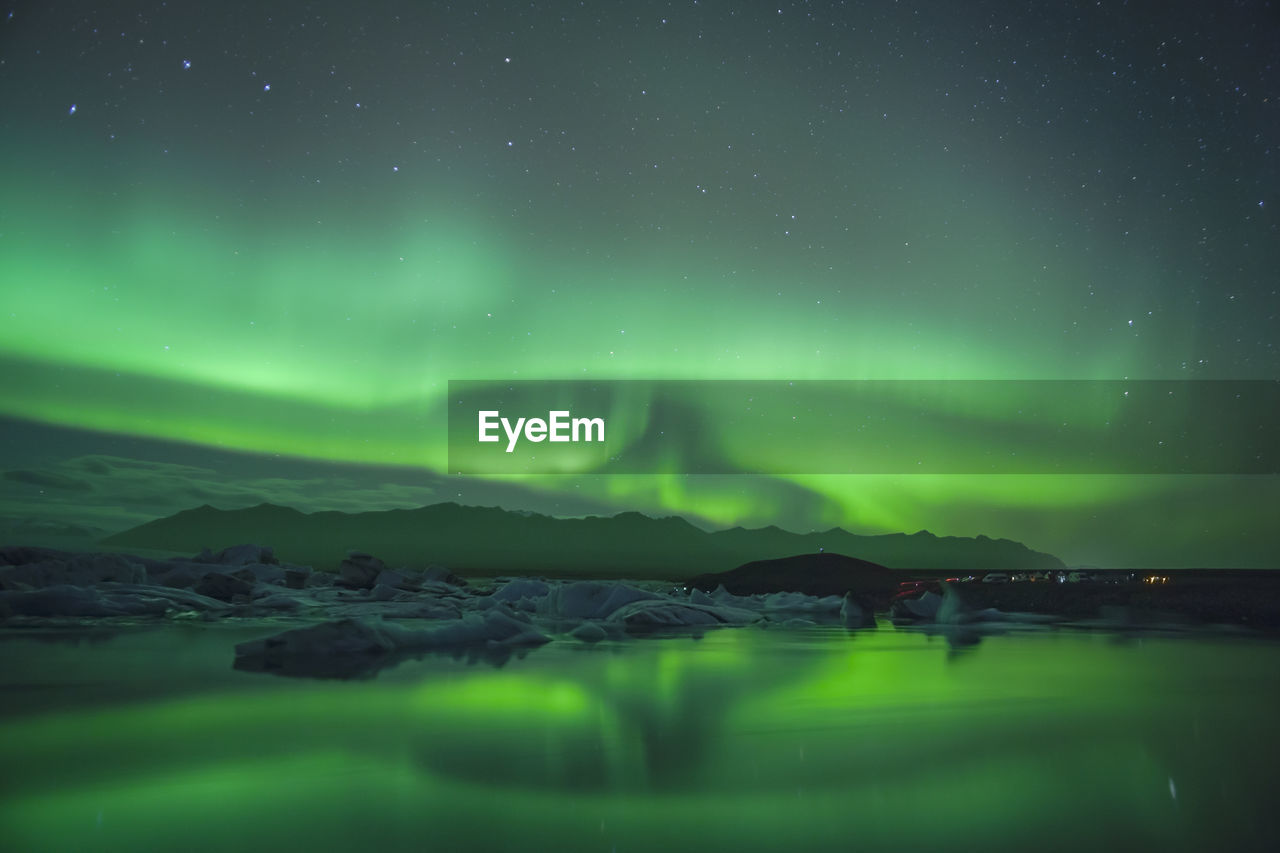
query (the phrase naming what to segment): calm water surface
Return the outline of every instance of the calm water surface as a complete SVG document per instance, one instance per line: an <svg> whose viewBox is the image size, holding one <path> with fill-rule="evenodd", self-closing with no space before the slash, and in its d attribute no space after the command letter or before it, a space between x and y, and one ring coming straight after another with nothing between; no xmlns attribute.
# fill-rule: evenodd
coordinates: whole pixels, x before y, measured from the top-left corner
<svg viewBox="0 0 1280 853"><path fill-rule="evenodd" d="M997 636L956 652L941 638L883 628L873 631L743 629L591 646L560 641L499 665L434 656L407 661L361 681L292 679L232 670L233 645L279 629L192 625L86 635L0 634L0 833L8 850L281 849L619 851L861 849L1268 849L1279 826L1276 713L1280 708L1280 643L1217 637L1133 638L1065 631Z"/></svg>

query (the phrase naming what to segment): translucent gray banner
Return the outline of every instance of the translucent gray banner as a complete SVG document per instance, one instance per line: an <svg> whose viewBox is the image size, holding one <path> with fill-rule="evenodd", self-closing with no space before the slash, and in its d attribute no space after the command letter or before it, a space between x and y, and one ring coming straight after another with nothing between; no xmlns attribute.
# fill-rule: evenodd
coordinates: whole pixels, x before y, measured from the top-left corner
<svg viewBox="0 0 1280 853"><path fill-rule="evenodd" d="M448 449L451 474L1273 474L1280 472L1279 382L1266 380L1128 381L933 380L767 381L745 380L455 381L449 383Z"/></svg>

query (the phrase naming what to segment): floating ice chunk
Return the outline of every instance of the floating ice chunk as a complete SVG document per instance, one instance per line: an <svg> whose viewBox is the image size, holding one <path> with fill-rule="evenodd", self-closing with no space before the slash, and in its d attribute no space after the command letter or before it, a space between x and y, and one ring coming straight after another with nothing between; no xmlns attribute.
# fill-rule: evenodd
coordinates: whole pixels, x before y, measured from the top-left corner
<svg viewBox="0 0 1280 853"><path fill-rule="evenodd" d="M411 579L402 572L391 569L384 569L374 578L374 587L380 586L384 586L399 590L415 589L419 589L419 584L415 581Z"/></svg>
<svg viewBox="0 0 1280 853"><path fill-rule="evenodd" d="M286 582L287 568L278 564L260 563L249 563L236 568L235 575L256 582L283 586Z"/></svg>
<svg viewBox="0 0 1280 853"><path fill-rule="evenodd" d="M325 614L333 619L376 619L381 618L402 620L457 620L460 614L457 608L429 601L413 600L384 601L368 600L347 603L327 604L323 605Z"/></svg>
<svg viewBox="0 0 1280 853"><path fill-rule="evenodd" d="M550 587L546 582L537 579L517 578L510 581L489 596L496 601L514 602L522 598L536 599L548 594Z"/></svg>
<svg viewBox="0 0 1280 853"><path fill-rule="evenodd" d="M974 615L971 608L966 605L958 591L949 582L942 586L942 598L934 618L938 623L953 625L962 624L973 620Z"/></svg>
<svg viewBox="0 0 1280 853"><path fill-rule="evenodd" d="M75 617L161 616L172 611L225 612L232 610L226 603L185 590L130 584L104 583L96 587L59 585L37 590L12 590L0 592L0 616Z"/></svg>
<svg viewBox="0 0 1280 853"><path fill-rule="evenodd" d="M468 585L466 580L454 574L446 567L432 564L422 571L422 578L424 582L436 582L446 584L452 587L460 587Z"/></svg>
<svg viewBox="0 0 1280 853"><path fill-rule="evenodd" d="M571 636L585 643L595 643L603 640L608 637L608 633L599 624L587 621L581 624L569 632Z"/></svg>
<svg viewBox="0 0 1280 853"><path fill-rule="evenodd" d="M426 593L437 595L450 595L459 594L463 592L461 588L455 585L441 581L425 580L421 583L421 590Z"/></svg>
<svg viewBox="0 0 1280 853"><path fill-rule="evenodd" d="M370 592L370 597L376 601L391 601L396 599L401 593L396 587L381 583L377 583Z"/></svg>
<svg viewBox="0 0 1280 853"><path fill-rule="evenodd" d="M233 566L239 566L258 563L265 564L273 564L278 562L274 555L272 547L249 544L241 544L224 548L215 555L207 548L192 560L196 562Z"/></svg>
<svg viewBox="0 0 1280 853"><path fill-rule="evenodd" d="M943 599L939 594L927 590L923 595L914 599L900 599L894 603L894 611L908 618L927 621L936 621Z"/></svg>
<svg viewBox="0 0 1280 853"><path fill-rule="evenodd" d="M382 560L368 554L352 551L340 565L338 576L336 580L338 584L352 588L363 589L370 589L376 584L378 576L387 568Z"/></svg>
<svg viewBox="0 0 1280 853"><path fill-rule="evenodd" d="M173 588L192 589L208 571L208 565L186 562L175 562L158 571L149 571L148 582Z"/></svg>
<svg viewBox="0 0 1280 853"><path fill-rule="evenodd" d="M615 582L591 581L580 581L550 587L547 596L540 601L538 612L544 615L578 619L601 619L609 617L625 605L635 601L650 600L672 601L658 594Z"/></svg>
<svg viewBox="0 0 1280 853"><path fill-rule="evenodd" d="M777 592L767 595L764 599L764 609L772 611L833 612L839 611L842 605L842 599L837 596L818 597L796 592Z"/></svg>
<svg viewBox="0 0 1280 853"><path fill-rule="evenodd" d="M240 596L246 598L252 596L254 588L253 583L239 576L220 571L211 571L202 576L193 589L198 594L230 602L233 598Z"/></svg>
<svg viewBox="0 0 1280 853"><path fill-rule="evenodd" d="M320 606L318 602L304 600L285 593L276 592L254 600L253 607L262 609L287 612L292 612L300 610L307 606Z"/></svg>
<svg viewBox="0 0 1280 853"><path fill-rule="evenodd" d="M632 601L610 614L609 620L633 627L677 627L728 624L738 625L758 622L763 618L755 611L719 605L705 605L666 599Z"/></svg>
<svg viewBox="0 0 1280 853"><path fill-rule="evenodd" d="M701 589L695 588L690 592L689 600L692 604L711 605L715 604L715 600L709 595Z"/></svg>
<svg viewBox="0 0 1280 853"><path fill-rule="evenodd" d="M714 603L738 607L759 607L760 601L750 596L738 596L728 591L723 584L719 584L710 596Z"/></svg>
<svg viewBox="0 0 1280 853"><path fill-rule="evenodd" d="M259 665L250 668L283 669L299 659L388 654L403 651L415 651L493 643L515 646L546 643L551 639L531 625L495 608L483 614L467 614L462 619L424 629L411 629L378 619L344 619L291 630L259 640L236 645L236 659L253 659Z"/></svg>
<svg viewBox="0 0 1280 853"><path fill-rule="evenodd" d="M870 608L865 608L850 594L846 593L842 601L839 613L842 626L849 628L870 628L876 626L874 614Z"/></svg>
<svg viewBox="0 0 1280 853"><path fill-rule="evenodd" d="M313 573L311 567L288 565L285 569L283 585L291 589L302 589L309 585L310 580Z"/></svg>
<svg viewBox="0 0 1280 853"><path fill-rule="evenodd" d="M411 629L377 619L344 619L292 630L236 646L235 668L297 676L343 678L366 676L401 657L421 652L440 650L507 656L515 649L549 642L550 638L533 627L495 608L483 615L474 613L446 625L424 629Z"/></svg>
<svg viewBox="0 0 1280 853"><path fill-rule="evenodd" d="M403 628L376 620L364 621L346 619L290 630L264 639L238 644L235 649L236 657L259 657L268 663L274 661L282 663L291 658L306 657L384 654L396 650L402 643Z"/></svg>
<svg viewBox="0 0 1280 853"><path fill-rule="evenodd" d="M303 586L306 588L334 588L337 584L337 575L328 571L312 571L303 578Z"/></svg>
<svg viewBox="0 0 1280 853"><path fill-rule="evenodd" d="M121 554L109 553L92 553L76 554L48 551L38 561L7 565L0 568L0 588L39 588L62 585L87 586L103 582L146 584L148 578L145 566ZM22 557L15 553L14 560Z"/></svg>
<svg viewBox="0 0 1280 853"><path fill-rule="evenodd" d="M66 585L55 585L36 590L0 592L0 616L77 617L105 617L131 615L138 615L143 609L140 603L116 601L104 596L95 588ZM165 607L155 598L156 606L151 610L158 615L164 612Z"/></svg>

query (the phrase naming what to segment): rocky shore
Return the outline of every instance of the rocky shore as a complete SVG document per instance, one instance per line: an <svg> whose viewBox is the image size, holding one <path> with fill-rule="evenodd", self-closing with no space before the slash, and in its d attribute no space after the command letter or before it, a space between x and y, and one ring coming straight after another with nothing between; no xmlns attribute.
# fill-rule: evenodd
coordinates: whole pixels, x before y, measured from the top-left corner
<svg viewBox="0 0 1280 853"><path fill-rule="evenodd" d="M189 558L154 559L115 554L77 554L37 548L0 547L0 625L11 627L69 626L110 621L246 619L281 625L286 631L236 648L236 668L305 676L350 677L371 672L404 656L432 651L478 652L500 661L516 651L560 639L590 643L665 630L698 631L716 627L748 625L802 627L824 624L874 628L874 614L845 597L784 592L742 597L723 590L690 592L659 581L546 580L529 578L497 578L473 585L444 569L391 569L375 556L352 552L333 574L278 561L269 547L242 545Z"/></svg>
<svg viewBox="0 0 1280 853"><path fill-rule="evenodd" d="M472 584L443 568L392 569L370 554L350 552L334 573L279 561L269 547L241 545L188 558L154 559L110 553L73 553L31 547L0 547L0 627L71 626L106 622L255 620L284 629L277 634L236 647L236 668L312 677L353 677L369 674L405 656L439 651L482 655L497 661L553 640L590 643L673 630L686 632L728 626L793 629L827 626L874 630L879 613L898 627L942 632L953 645L972 644L986 634L1057 626L1117 630L1188 630L1203 624L1256 628L1277 628L1280 582L1268 575L1234 582L1173 584L1168 586L944 583L915 595L887 599L884 568L834 555L808 555L751 566L735 575L711 589L659 581L569 580L503 577ZM821 567L821 586L800 591L785 588L796 567ZM862 589L831 595L836 577L868 570ZM774 583L765 568L783 572Z"/></svg>

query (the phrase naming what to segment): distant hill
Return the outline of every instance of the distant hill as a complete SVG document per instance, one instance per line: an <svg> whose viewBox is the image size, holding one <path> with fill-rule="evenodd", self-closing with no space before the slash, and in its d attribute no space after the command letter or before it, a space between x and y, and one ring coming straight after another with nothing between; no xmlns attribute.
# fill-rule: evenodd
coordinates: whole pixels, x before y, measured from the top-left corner
<svg viewBox="0 0 1280 853"><path fill-rule="evenodd" d="M729 592L739 595L765 594L786 590L818 596L842 595L848 592L859 594L888 593L899 581L900 575L884 566L832 552L821 552L774 559L752 561L729 571L699 575L689 581L690 586L709 592L722 584Z"/></svg>
<svg viewBox="0 0 1280 853"><path fill-rule="evenodd" d="M239 543L269 544L283 561L334 569L350 549L373 553L392 565L417 567L435 563L469 575L534 574L553 576L649 577L679 579L735 568L746 562L824 551L844 554L892 568L960 571L1063 568L1061 560L1007 539L939 537L927 533L862 536L836 528L820 533L797 534L773 527L706 532L677 517L653 518L631 511L609 517L559 518L492 507L462 506L451 502L416 508L350 514L333 511L306 514L290 508L268 504L238 510L220 510L207 505L149 522L102 540L105 545L195 553L206 547L216 550Z"/></svg>

